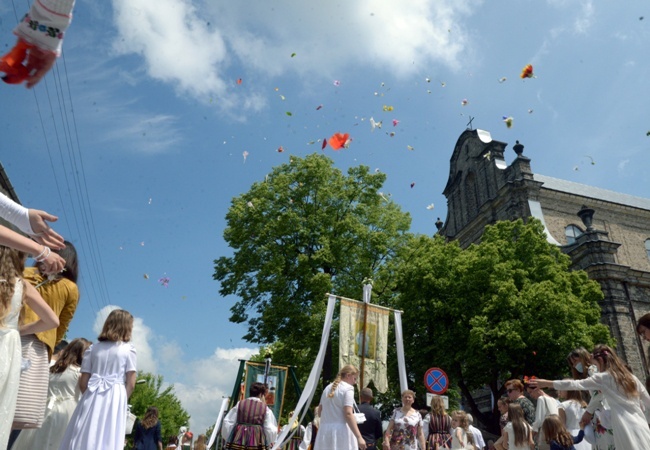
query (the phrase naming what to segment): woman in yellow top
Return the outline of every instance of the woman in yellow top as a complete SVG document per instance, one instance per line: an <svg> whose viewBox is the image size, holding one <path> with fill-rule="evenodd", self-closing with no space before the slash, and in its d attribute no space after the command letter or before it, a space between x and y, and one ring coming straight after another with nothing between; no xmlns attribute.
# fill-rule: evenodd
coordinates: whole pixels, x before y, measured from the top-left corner
<svg viewBox="0 0 650 450"><path fill-rule="evenodd" d="M23 359L28 360L29 369L22 372L18 396L18 400L12 428L16 430L40 427L44 418L49 376L49 360L57 343L62 340L74 315L79 299L79 291L76 283L78 276L78 263L76 249L72 243L65 241L65 248L56 251L65 261L64 272L51 276L46 275L38 263L35 267L26 268L23 275L26 281L35 286L45 301L59 318L59 326L54 329L21 337L22 353ZM23 307L23 323L28 324L36 320L38 316L27 306Z"/></svg>

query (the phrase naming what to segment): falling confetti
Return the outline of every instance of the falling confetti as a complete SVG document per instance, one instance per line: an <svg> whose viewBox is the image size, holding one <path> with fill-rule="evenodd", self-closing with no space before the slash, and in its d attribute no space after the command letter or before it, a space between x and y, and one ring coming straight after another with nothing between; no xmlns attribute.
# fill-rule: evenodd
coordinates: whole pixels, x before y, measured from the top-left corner
<svg viewBox="0 0 650 450"><path fill-rule="evenodd" d="M146 272L144 275L143 273L143 277L146 281L147 280L149 279L149 276Z"/></svg>
<svg viewBox="0 0 650 450"><path fill-rule="evenodd" d="M161 277L158 281L160 284L166 288L167 288L170 281L171 280L167 277Z"/></svg>
<svg viewBox="0 0 650 450"><path fill-rule="evenodd" d="M414 149L414 147L410 145L407 145L407 149L411 151L415 150Z"/></svg>
<svg viewBox="0 0 650 450"><path fill-rule="evenodd" d="M522 79L529 78L534 78L533 67L530 63L523 68L521 73L520 76Z"/></svg>
<svg viewBox="0 0 650 450"><path fill-rule="evenodd" d="M583 155L586 157L590 159L590 161L591 165L595 165L596 164L593 158L594 157L592 157L588 155Z"/></svg>
<svg viewBox="0 0 650 450"><path fill-rule="evenodd" d="M425 81L428 83L432 82L431 81L431 79L427 77L426 79L425 77Z"/></svg>
<svg viewBox="0 0 650 450"><path fill-rule="evenodd" d="M292 58L296 56L296 53L295 52L291 54L291 56Z"/></svg>
<svg viewBox="0 0 650 450"><path fill-rule="evenodd" d="M375 121L373 117L372 116L369 120L369 122L371 126L371 130L374 131L375 128L377 128L381 129L382 127L382 121Z"/></svg>
<svg viewBox="0 0 650 450"><path fill-rule="evenodd" d="M255 209L253 204L252 201L248 201L247 204L248 207L254 209Z"/></svg>
<svg viewBox="0 0 650 450"><path fill-rule="evenodd" d="M393 119L392 122L393 126L397 126L400 122L399 120L395 119Z"/></svg>
<svg viewBox="0 0 650 450"><path fill-rule="evenodd" d="M144 241L140 242L141 247L142 246L146 245L145 244Z"/></svg>
<svg viewBox="0 0 650 450"><path fill-rule="evenodd" d="M461 102L462 107L463 106L465 106L469 103L467 99L463 99Z"/></svg>
<svg viewBox="0 0 650 450"><path fill-rule="evenodd" d="M393 111L395 107L387 105L383 105L383 108L382 106L383 111L388 112Z"/></svg>
<svg viewBox="0 0 650 450"><path fill-rule="evenodd" d="M341 84L339 80L334 80L333 83L333 85L338 87Z"/></svg>
<svg viewBox="0 0 650 450"><path fill-rule="evenodd" d="M427 205L426 209L429 210L433 210L434 208L434 204L432 203L428 205Z"/></svg>
<svg viewBox="0 0 650 450"><path fill-rule="evenodd" d="M528 113L531 114L533 113L533 109L528 109Z"/></svg>
<svg viewBox="0 0 650 450"><path fill-rule="evenodd" d="M291 117L292 116L292 112L288 111L285 113L286 115Z"/></svg>
<svg viewBox="0 0 650 450"><path fill-rule="evenodd" d="M411 182L410 185L411 188L414 188L415 184L415 182Z"/></svg>
<svg viewBox="0 0 650 450"><path fill-rule="evenodd" d="M646 136L650 136L650 131L647 131L646 134Z"/></svg>
<svg viewBox="0 0 650 450"><path fill-rule="evenodd" d="M283 95L279 95L282 101L283 100L284 101L285 100L285 96Z"/></svg>
<svg viewBox="0 0 650 450"><path fill-rule="evenodd" d="M348 148L350 142L349 133L336 133L331 136L329 140L329 144L334 150L338 150L342 148Z"/></svg>
<svg viewBox="0 0 650 450"><path fill-rule="evenodd" d="M279 146L277 150L278 153L280 153L284 152L284 148L281 146Z"/></svg>
<svg viewBox="0 0 650 450"><path fill-rule="evenodd" d="M152 203L152 198L149 198L148 203L150 206Z"/></svg>
<svg viewBox="0 0 650 450"><path fill-rule="evenodd" d="M497 81L500 83L502 83L506 81L507 79L506 77L502 77Z"/></svg>
<svg viewBox="0 0 650 450"><path fill-rule="evenodd" d="M245 163L247 158L249 154L249 152L245 151L242 153L243 157L243 162Z"/></svg>
<svg viewBox="0 0 650 450"><path fill-rule="evenodd" d="M237 84L240 85L241 85L243 81L242 78L240 78L237 80Z"/></svg>
<svg viewBox="0 0 650 450"><path fill-rule="evenodd" d="M444 82L439 82L441 83L441 87L445 88L444 87L446 86L446 82L442 81Z"/></svg>
<svg viewBox="0 0 650 450"><path fill-rule="evenodd" d="M389 135L390 137L394 137L396 133L394 132L390 132Z"/></svg>
<svg viewBox="0 0 650 450"><path fill-rule="evenodd" d="M321 149L324 150L328 143L326 138L323 138L322 147Z"/></svg>
<svg viewBox="0 0 650 450"><path fill-rule="evenodd" d="M502 118L507 128L511 128L513 125L513 118L510 116L503 116Z"/></svg>
<svg viewBox="0 0 650 450"><path fill-rule="evenodd" d="M319 110L322 109L323 105L321 104L315 108L317 109L315 110Z"/></svg>

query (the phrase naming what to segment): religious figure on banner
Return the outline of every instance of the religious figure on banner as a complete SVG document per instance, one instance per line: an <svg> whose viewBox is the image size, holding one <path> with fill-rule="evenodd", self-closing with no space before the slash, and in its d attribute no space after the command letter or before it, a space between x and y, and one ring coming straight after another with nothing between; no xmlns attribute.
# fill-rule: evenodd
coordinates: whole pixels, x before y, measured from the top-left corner
<svg viewBox="0 0 650 450"><path fill-rule="evenodd" d="M376 359L376 350L377 328L376 324L366 323L365 344L364 342L363 321L356 321L355 326L357 330L355 341L355 354L358 356L362 356L361 346L365 346L363 356L366 358Z"/></svg>

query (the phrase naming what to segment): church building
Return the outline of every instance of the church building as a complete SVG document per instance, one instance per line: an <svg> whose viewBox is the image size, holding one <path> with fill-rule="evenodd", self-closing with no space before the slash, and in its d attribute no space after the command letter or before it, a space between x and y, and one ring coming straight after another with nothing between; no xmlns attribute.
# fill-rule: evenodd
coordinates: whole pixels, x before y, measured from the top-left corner
<svg viewBox="0 0 650 450"><path fill-rule="evenodd" d="M448 211L445 222L437 221L438 233L450 240L457 240L463 248L479 241L485 226L501 220L535 217L542 222L549 242L559 247L572 258L572 268L585 270L590 278L600 284L605 297L601 304L603 323L607 324L617 342L617 350L641 380L645 380L648 373L648 364L643 343L635 331L637 319L650 311L650 199L645 199L534 173L531 167L531 160L524 155L524 146L517 141L512 148L517 156L509 166L505 162L504 153L508 144L494 140L488 131L468 129L462 133L456 144L451 158L449 179L443 193L447 197Z"/></svg>

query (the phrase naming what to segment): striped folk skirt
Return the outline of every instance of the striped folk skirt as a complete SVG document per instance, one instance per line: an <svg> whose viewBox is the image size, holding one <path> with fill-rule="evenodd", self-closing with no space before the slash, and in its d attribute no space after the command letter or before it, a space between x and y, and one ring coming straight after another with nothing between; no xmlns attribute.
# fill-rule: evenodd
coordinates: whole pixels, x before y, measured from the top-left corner
<svg viewBox="0 0 650 450"><path fill-rule="evenodd" d="M261 425L245 424L237 423L231 434L229 441L225 446L225 449L236 450L267 450L269 447L266 442L263 428Z"/></svg>
<svg viewBox="0 0 650 450"><path fill-rule="evenodd" d="M33 335L21 336L22 358L30 363L28 369L21 372L16 409L12 429L19 429L40 428L43 422L46 408L49 377L49 367L47 346L39 340Z"/></svg>

